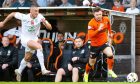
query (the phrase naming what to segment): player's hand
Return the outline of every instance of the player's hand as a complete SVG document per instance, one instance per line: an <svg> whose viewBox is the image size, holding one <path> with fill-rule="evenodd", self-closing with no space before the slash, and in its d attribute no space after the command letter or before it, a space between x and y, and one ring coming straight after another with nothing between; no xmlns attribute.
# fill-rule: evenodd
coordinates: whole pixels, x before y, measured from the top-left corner
<svg viewBox="0 0 140 84"><path fill-rule="evenodd" d="M27 65L28 68L32 68L32 64L28 62Z"/></svg>
<svg viewBox="0 0 140 84"><path fill-rule="evenodd" d="M73 68L71 64L68 64L68 70L71 71L72 71L72 67Z"/></svg>
<svg viewBox="0 0 140 84"><path fill-rule="evenodd" d="M104 24L102 23L101 22L98 30L99 31L103 30L103 28Z"/></svg>
<svg viewBox="0 0 140 84"><path fill-rule="evenodd" d="M72 60L74 62L78 60L78 57L73 57Z"/></svg>
<svg viewBox="0 0 140 84"><path fill-rule="evenodd" d="M42 21L40 22L45 22L47 20L44 18L40 20Z"/></svg>
<svg viewBox="0 0 140 84"><path fill-rule="evenodd" d="M7 64L3 64L2 67L3 70L7 68L9 65Z"/></svg>
<svg viewBox="0 0 140 84"><path fill-rule="evenodd" d="M0 22L0 28L4 27L4 22Z"/></svg>

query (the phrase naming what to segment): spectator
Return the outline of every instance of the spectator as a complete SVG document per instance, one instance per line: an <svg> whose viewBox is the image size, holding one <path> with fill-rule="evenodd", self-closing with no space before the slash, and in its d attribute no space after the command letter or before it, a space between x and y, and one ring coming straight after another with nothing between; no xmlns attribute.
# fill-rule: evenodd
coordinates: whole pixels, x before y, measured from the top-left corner
<svg viewBox="0 0 140 84"><path fill-rule="evenodd" d="M58 7L72 7L72 4L69 3L68 0L61 0L62 2L62 4Z"/></svg>
<svg viewBox="0 0 140 84"><path fill-rule="evenodd" d="M140 9L140 0L137 0L137 4L139 11Z"/></svg>
<svg viewBox="0 0 140 84"><path fill-rule="evenodd" d="M122 3L122 4L125 8L125 9L129 7L130 7L130 1L132 0L123 0Z"/></svg>
<svg viewBox="0 0 140 84"><path fill-rule="evenodd" d="M109 9L112 9L113 5L113 1L115 0L106 0L106 3Z"/></svg>
<svg viewBox="0 0 140 84"><path fill-rule="evenodd" d="M136 14L140 13L139 9L137 8L136 7L136 1L134 0L132 0L130 4L130 8L127 8L126 13L132 14Z"/></svg>
<svg viewBox="0 0 140 84"><path fill-rule="evenodd" d="M75 4L75 0L69 0L67 1L73 5Z"/></svg>
<svg viewBox="0 0 140 84"><path fill-rule="evenodd" d="M36 0L36 1L38 5L38 6L43 7L45 7L52 6L54 2L54 0Z"/></svg>
<svg viewBox="0 0 140 84"><path fill-rule="evenodd" d="M92 6L98 6L99 4L99 0L91 0L92 4Z"/></svg>
<svg viewBox="0 0 140 84"><path fill-rule="evenodd" d="M2 3L3 5L4 0L0 0L0 7L2 7Z"/></svg>
<svg viewBox="0 0 140 84"><path fill-rule="evenodd" d="M16 66L17 62L18 53L17 49L9 44L9 39L7 37L3 37L2 40L2 45L4 46L0 47L0 80L7 81L11 81L12 79L13 74L14 76L13 72L14 74L14 69L15 69L17 65Z"/></svg>
<svg viewBox="0 0 140 84"><path fill-rule="evenodd" d="M90 6L91 4L92 3L88 0L83 0L83 6Z"/></svg>
<svg viewBox="0 0 140 84"><path fill-rule="evenodd" d="M37 4L37 0L30 0L31 6L34 6L39 7L38 2Z"/></svg>
<svg viewBox="0 0 140 84"><path fill-rule="evenodd" d="M6 8L11 7L11 6L13 2L13 0L5 0L2 5L2 7Z"/></svg>
<svg viewBox="0 0 140 84"><path fill-rule="evenodd" d="M99 0L83 0L83 5L86 6L98 6L99 4Z"/></svg>
<svg viewBox="0 0 140 84"><path fill-rule="evenodd" d="M75 0L75 6L82 6L82 1L80 0Z"/></svg>
<svg viewBox="0 0 140 84"><path fill-rule="evenodd" d="M64 34L60 32L57 34L57 40L59 40L55 43L54 47L58 47L56 48L61 47L62 47L64 43Z"/></svg>
<svg viewBox="0 0 140 84"><path fill-rule="evenodd" d="M99 0L99 7L107 9L110 9L106 3L106 0Z"/></svg>
<svg viewBox="0 0 140 84"><path fill-rule="evenodd" d="M80 73L84 73L84 68L88 60L88 54L89 56L88 51L88 47L87 49L84 45L83 47L84 40L80 37L77 37L74 42L74 50L73 48L72 56L69 58L71 58L68 65L68 68L62 68L58 69L55 80L55 82L60 82L62 80L62 76L70 73L67 72L72 71L72 81L74 82L78 82L79 76Z"/></svg>
<svg viewBox="0 0 140 84"><path fill-rule="evenodd" d="M113 5L112 10L121 11L119 12L124 12L124 6L122 5L121 4L120 0L114 0L114 7Z"/></svg>
<svg viewBox="0 0 140 84"><path fill-rule="evenodd" d="M18 0L14 3L13 3L11 7L30 7L31 5L30 1L26 0Z"/></svg>
<svg viewBox="0 0 140 84"><path fill-rule="evenodd" d="M55 6L59 6L63 3L62 2L61 0L54 0L54 1L53 5Z"/></svg>
<svg viewBox="0 0 140 84"><path fill-rule="evenodd" d="M47 0L36 0L36 1L38 5L38 6L43 7L47 7L48 5L47 4Z"/></svg>

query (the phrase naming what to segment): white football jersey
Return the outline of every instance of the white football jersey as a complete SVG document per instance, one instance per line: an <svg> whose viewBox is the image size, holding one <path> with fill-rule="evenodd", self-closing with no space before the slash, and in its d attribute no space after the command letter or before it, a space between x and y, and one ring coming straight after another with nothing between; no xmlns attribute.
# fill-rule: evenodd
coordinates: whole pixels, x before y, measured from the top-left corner
<svg viewBox="0 0 140 84"><path fill-rule="evenodd" d="M30 17L30 13L28 14L16 13L15 16L15 18L21 20L21 29L22 27L21 32L22 30L21 34L21 38L22 36L25 37L26 36L30 38L34 37L38 37L37 36L39 33L42 20L45 19L41 14L37 14L39 15L37 17L33 19Z"/></svg>

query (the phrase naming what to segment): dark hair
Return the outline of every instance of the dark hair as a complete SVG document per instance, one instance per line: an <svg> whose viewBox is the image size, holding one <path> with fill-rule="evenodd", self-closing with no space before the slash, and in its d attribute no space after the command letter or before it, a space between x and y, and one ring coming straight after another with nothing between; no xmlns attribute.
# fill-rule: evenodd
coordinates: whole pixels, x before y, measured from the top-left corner
<svg viewBox="0 0 140 84"><path fill-rule="evenodd" d="M80 37L76 37L75 40L78 39L80 39L84 41L84 37L82 36L78 36Z"/></svg>
<svg viewBox="0 0 140 84"><path fill-rule="evenodd" d="M120 0L114 0L114 2L120 2Z"/></svg>
<svg viewBox="0 0 140 84"><path fill-rule="evenodd" d="M93 13L98 12L103 10L99 7L94 7L96 8L93 8L92 12L93 10Z"/></svg>
<svg viewBox="0 0 140 84"><path fill-rule="evenodd" d="M58 34L62 34L63 36L65 35L61 32L58 32L57 36Z"/></svg>

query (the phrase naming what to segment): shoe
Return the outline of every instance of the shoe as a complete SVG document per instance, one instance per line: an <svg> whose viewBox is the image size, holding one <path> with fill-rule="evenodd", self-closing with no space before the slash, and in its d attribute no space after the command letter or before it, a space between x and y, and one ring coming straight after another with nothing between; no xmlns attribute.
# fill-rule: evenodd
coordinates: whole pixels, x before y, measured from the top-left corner
<svg viewBox="0 0 140 84"><path fill-rule="evenodd" d="M88 82L88 78L89 74L88 75L85 71L83 79L84 82Z"/></svg>
<svg viewBox="0 0 140 84"><path fill-rule="evenodd" d="M42 75L48 75L51 71L45 69L43 70L42 71Z"/></svg>
<svg viewBox="0 0 140 84"><path fill-rule="evenodd" d="M108 75L114 78L115 78L119 77L113 72L115 71L109 70L108 71Z"/></svg>
<svg viewBox="0 0 140 84"><path fill-rule="evenodd" d="M19 83L21 80L21 75L18 71L18 69L15 69L16 79Z"/></svg>

